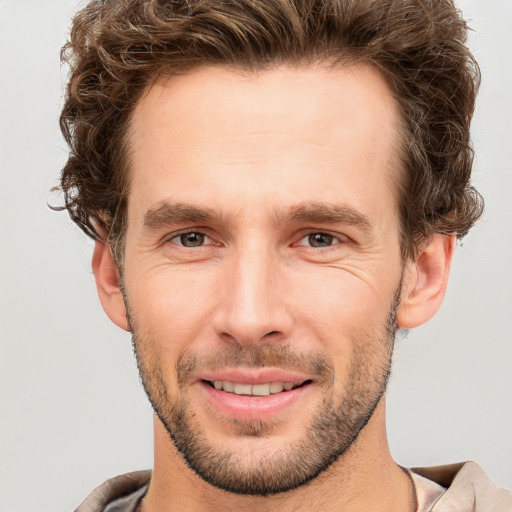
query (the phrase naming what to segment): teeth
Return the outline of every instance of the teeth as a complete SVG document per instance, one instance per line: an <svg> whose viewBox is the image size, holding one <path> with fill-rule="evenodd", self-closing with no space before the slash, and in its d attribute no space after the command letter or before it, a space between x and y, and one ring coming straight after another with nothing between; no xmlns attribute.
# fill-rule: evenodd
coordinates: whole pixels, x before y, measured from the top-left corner
<svg viewBox="0 0 512 512"><path fill-rule="evenodd" d="M240 395L265 396L291 390L300 386L290 382L277 382L251 385L249 384L234 383L229 381L213 381L213 385L215 389Z"/></svg>
<svg viewBox="0 0 512 512"><path fill-rule="evenodd" d="M252 395L261 396L268 396L270 393L270 384L261 384L257 385L252 385L251 393Z"/></svg>
<svg viewBox="0 0 512 512"><path fill-rule="evenodd" d="M275 394L273 393L278 393L283 391L284 387L283 383L271 383L270 386L270 393Z"/></svg>
<svg viewBox="0 0 512 512"><path fill-rule="evenodd" d="M249 384L243 384L235 383L234 386L234 390L235 394L242 395L247 395L251 394L251 387L253 387Z"/></svg>
<svg viewBox="0 0 512 512"><path fill-rule="evenodd" d="M234 384L231 382L225 381L221 381L223 390L229 392L234 392Z"/></svg>

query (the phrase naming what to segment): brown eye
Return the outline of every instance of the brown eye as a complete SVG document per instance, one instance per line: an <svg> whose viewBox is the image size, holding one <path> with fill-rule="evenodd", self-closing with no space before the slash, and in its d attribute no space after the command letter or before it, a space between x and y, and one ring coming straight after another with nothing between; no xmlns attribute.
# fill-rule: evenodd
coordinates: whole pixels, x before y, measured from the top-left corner
<svg viewBox="0 0 512 512"><path fill-rule="evenodd" d="M312 247L319 248L332 246L333 244L337 242L337 238L327 233L315 233L308 235L307 240L308 244Z"/></svg>
<svg viewBox="0 0 512 512"><path fill-rule="evenodd" d="M173 238L178 244L187 247L198 247L203 245L205 241L205 235L201 233L195 232L188 232L186 233L182 233Z"/></svg>

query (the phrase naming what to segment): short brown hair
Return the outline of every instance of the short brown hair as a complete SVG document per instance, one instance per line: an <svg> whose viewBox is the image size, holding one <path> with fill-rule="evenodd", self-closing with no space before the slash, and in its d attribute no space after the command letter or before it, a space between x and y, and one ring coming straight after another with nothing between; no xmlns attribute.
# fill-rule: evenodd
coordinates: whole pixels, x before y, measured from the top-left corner
<svg viewBox="0 0 512 512"><path fill-rule="evenodd" d="M405 174L400 181L400 210L402 233L402 252L404 257L414 254L419 243L433 233L455 233L460 237L464 236L483 211L483 199L470 184L473 153L470 143L469 129L479 82L479 67L465 44L468 28L450 0L92 0L74 19L69 42L63 48L62 57L70 66L71 74L60 122L63 134L70 147L70 155L62 172L61 187L69 215L89 236L99 239L99 226L107 232L117 260L121 261L122 241L126 226L126 198L129 191L127 133L131 114L142 93L160 75L181 74L201 66L218 65L255 70L283 63L298 64L318 61L366 63L374 66L389 81L403 117L403 163Z"/></svg>

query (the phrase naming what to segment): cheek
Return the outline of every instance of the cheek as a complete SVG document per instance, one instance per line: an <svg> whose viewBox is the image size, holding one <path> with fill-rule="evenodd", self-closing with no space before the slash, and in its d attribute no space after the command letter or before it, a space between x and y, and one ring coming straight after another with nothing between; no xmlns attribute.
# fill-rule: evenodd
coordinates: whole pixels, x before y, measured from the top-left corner
<svg viewBox="0 0 512 512"><path fill-rule="evenodd" d="M345 270L329 268L321 271L312 272L307 280L294 280L302 283L289 295L300 298L299 303L302 317L308 318L321 329L341 333L347 333L356 329L370 332L375 325L380 326L391 305L393 292L391 282L388 287L382 281L378 287L374 280L366 279Z"/></svg>
<svg viewBox="0 0 512 512"><path fill-rule="evenodd" d="M328 269L332 272L318 274L301 288L301 300L296 310L296 322L307 340L313 338L319 349L330 357L336 369L336 379L346 380L351 367L361 354L373 354L378 358L388 353L390 344L387 342L389 317L392 309L394 293L393 286L376 288L373 283L338 269Z"/></svg>
<svg viewBox="0 0 512 512"><path fill-rule="evenodd" d="M127 286L127 293L134 325L140 338L151 341L152 348L167 359L172 356L181 354L185 350L196 340L202 337L202 333L208 331L208 319L211 315L211 309L213 301L211 296L214 288L203 276L191 273L181 273L175 269L162 269L158 271L151 271L140 279L133 279Z"/></svg>

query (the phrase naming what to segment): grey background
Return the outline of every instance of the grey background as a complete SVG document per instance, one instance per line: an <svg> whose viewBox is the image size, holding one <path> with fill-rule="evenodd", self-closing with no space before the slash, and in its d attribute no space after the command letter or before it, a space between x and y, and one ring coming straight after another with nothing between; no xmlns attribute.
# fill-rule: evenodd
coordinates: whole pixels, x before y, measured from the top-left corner
<svg viewBox="0 0 512 512"><path fill-rule="evenodd" d="M59 51L78 3L70 0L0 0L0 398L0 512L51 512L71 510L101 481L118 473L152 466L152 414L141 389L131 353L129 336L111 325L99 306L90 267L91 243L73 226L65 213L50 212L45 201L59 203L59 197L49 195L67 155L57 124L64 80L59 64ZM445 305L435 319L398 343L389 397L389 434L393 455L403 465L429 465L471 459L479 461L498 485L512 488L512 239L511 235L512 85L512 0L460 0L459 4L474 29L469 43L480 62L484 78L474 123L473 138L477 152L475 182L487 199L487 214L457 250Z"/></svg>

